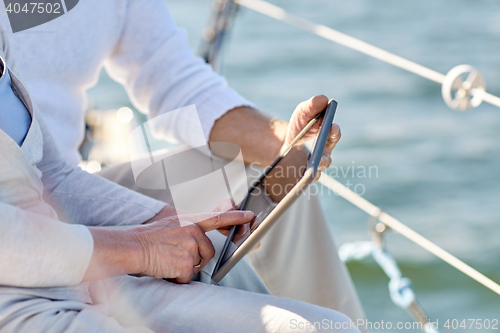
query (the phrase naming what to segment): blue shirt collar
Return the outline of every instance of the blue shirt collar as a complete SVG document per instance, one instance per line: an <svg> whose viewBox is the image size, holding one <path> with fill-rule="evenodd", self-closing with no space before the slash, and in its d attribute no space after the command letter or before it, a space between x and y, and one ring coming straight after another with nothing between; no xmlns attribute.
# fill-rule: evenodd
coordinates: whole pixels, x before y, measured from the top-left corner
<svg viewBox="0 0 500 333"><path fill-rule="evenodd" d="M4 61L2 57L0 55L0 85L5 78L6 66Z"/></svg>

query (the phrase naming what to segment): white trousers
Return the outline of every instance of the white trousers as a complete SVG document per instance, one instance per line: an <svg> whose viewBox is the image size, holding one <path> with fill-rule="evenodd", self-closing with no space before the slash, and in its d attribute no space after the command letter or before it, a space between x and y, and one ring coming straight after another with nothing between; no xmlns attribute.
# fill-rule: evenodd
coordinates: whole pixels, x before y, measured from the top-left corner
<svg viewBox="0 0 500 333"><path fill-rule="evenodd" d="M180 285L153 278L122 276L97 282L91 283L91 293L93 304L72 300L58 300L22 295L0 294L0 333L31 333L35 332L64 333L126 333L176 332L187 333L248 333L271 332L281 333L322 332L359 332L348 317L332 310L293 300L195 282L185 285Z"/></svg>

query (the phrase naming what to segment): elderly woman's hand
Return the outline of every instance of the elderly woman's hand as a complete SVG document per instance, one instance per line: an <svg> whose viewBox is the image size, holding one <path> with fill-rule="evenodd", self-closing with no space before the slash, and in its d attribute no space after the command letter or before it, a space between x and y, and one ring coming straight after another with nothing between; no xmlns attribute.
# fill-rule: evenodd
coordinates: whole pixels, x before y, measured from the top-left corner
<svg viewBox="0 0 500 333"><path fill-rule="evenodd" d="M159 221L127 230L114 230L99 228L89 228L94 238L94 252L90 263L83 280L95 280L125 274L141 274L158 278L168 278L180 283L189 283L193 275L199 272L215 254L211 240L204 234L209 231L233 225L238 225L248 223L254 218L254 213L247 211L229 211L227 212L184 215L166 218Z"/></svg>

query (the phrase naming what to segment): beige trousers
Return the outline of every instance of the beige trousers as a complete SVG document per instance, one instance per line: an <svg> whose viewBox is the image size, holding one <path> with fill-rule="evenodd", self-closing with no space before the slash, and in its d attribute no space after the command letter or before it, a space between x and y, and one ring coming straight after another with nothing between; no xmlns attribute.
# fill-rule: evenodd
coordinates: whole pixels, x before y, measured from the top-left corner
<svg viewBox="0 0 500 333"><path fill-rule="evenodd" d="M310 193L306 193L300 197L263 239L259 248L248 255L252 266L273 295L302 301L336 310L345 314L354 321L365 318L363 310L349 274L343 262L339 259L336 247L318 198ZM169 190L151 190L142 188L137 185L134 179L130 163L126 163L102 170L99 175L133 190L173 205ZM247 272L251 270L244 261L240 267L236 267L221 281L221 285L261 293L266 292L259 281L243 281L241 277L247 275L249 280L255 280L255 276ZM198 198L196 193L191 193L189 200L204 200L202 196L207 195L200 192ZM209 159L204 155L200 153L198 163L209 163ZM201 281L208 282L206 277L202 277Z"/></svg>
<svg viewBox="0 0 500 333"><path fill-rule="evenodd" d="M93 304L71 299L58 300L17 294L0 294L0 333L32 333L36 332L55 333L160 333L166 332L179 333L291 333L328 332L357 333L356 326L344 315L332 310L293 300L195 282L185 285L180 285L148 277L137 278L128 276L121 276L105 280L93 282L90 287Z"/></svg>

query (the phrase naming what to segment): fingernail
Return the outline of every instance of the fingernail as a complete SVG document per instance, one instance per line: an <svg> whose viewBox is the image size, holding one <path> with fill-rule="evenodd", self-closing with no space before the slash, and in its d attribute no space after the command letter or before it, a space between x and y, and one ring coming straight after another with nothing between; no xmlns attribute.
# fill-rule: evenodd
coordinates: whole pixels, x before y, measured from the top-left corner
<svg viewBox="0 0 500 333"><path fill-rule="evenodd" d="M244 216L246 220L250 220L254 218L254 213L250 211L245 211Z"/></svg>

